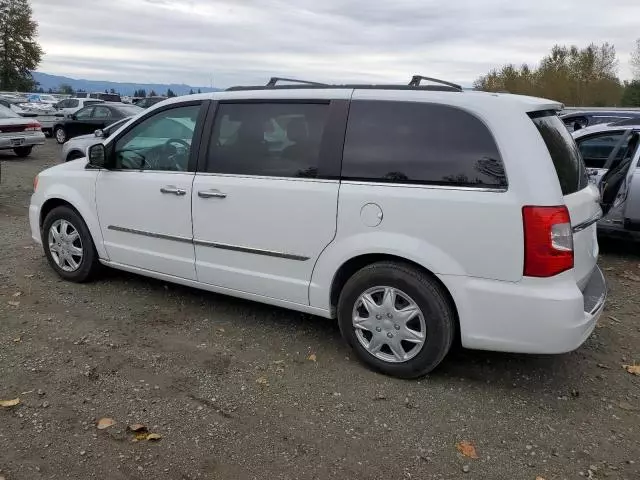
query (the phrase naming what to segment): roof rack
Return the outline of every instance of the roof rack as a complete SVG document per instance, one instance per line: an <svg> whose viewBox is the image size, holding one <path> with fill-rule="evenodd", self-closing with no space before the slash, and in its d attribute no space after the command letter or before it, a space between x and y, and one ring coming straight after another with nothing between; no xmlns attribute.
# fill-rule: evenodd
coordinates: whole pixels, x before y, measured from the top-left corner
<svg viewBox="0 0 640 480"><path fill-rule="evenodd" d="M317 86L329 86L328 84L324 83L317 82L304 80L287 78L279 77L272 77L266 85L266 87L273 87L277 86L277 82L285 82Z"/></svg>
<svg viewBox="0 0 640 480"><path fill-rule="evenodd" d="M409 86L414 87L419 87L422 80L428 81L451 87L461 91L463 90L461 86L457 84L435 78L418 75L414 75L409 83Z"/></svg>

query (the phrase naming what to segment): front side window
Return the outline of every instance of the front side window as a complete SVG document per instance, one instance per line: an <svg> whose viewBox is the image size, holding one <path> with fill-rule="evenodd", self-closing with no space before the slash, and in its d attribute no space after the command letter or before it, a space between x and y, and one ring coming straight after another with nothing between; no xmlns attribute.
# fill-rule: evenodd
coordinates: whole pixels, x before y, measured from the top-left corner
<svg viewBox="0 0 640 480"><path fill-rule="evenodd" d="M90 118L91 118L94 108L95 107L86 107L81 109L74 115L76 115L76 119L81 120L86 120Z"/></svg>
<svg viewBox="0 0 640 480"><path fill-rule="evenodd" d="M65 101L68 103L66 103L65 108L77 108L79 105L79 100L75 99L70 99Z"/></svg>
<svg viewBox="0 0 640 480"><path fill-rule="evenodd" d="M478 118L460 109L445 105L410 102L370 101L353 101L350 108L342 167L342 179L397 183L409 183L503 189L507 186L506 173L496 144L489 130Z"/></svg>
<svg viewBox="0 0 640 480"><path fill-rule="evenodd" d="M578 147L585 163L586 167L591 168L603 168L608 158L614 149L618 144L622 138L624 132L614 132L612 133L602 134L577 140ZM619 152L622 154L622 148Z"/></svg>
<svg viewBox="0 0 640 480"><path fill-rule="evenodd" d="M179 171L187 171L191 146L201 105L189 105L161 111L141 121L115 142L116 168L126 170Z"/></svg>
<svg viewBox="0 0 640 480"><path fill-rule="evenodd" d="M329 103L221 103L218 109L209 151L208 172L230 174L287 177L317 177L320 149L329 107Z"/></svg>

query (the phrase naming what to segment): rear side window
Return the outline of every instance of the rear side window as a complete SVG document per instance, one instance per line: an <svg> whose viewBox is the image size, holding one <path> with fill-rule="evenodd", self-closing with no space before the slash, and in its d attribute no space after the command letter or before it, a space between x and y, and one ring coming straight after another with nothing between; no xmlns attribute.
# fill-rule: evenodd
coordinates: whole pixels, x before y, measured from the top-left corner
<svg viewBox="0 0 640 480"><path fill-rule="evenodd" d="M478 118L460 109L445 105L410 102L370 101L353 101L350 108L342 168L342 179L398 183L413 183L437 185L504 189L507 185L506 173L496 144L489 130Z"/></svg>
<svg viewBox="0 0 640 480"><path fill-rule="evenodd" d="M559 181L563 195L574 193L584 188L589 184L585 166L577 146L571 135L563 123L555 113L551 111L529 113L529 115L539 132L546 145L554 165Z"/></svg>

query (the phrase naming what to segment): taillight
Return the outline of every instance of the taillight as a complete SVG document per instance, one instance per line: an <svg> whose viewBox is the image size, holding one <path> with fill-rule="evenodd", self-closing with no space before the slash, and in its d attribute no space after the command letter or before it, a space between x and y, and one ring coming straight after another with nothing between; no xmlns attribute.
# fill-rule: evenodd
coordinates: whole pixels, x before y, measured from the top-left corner
<svg viewBox="0 0 640 480"><path fill-rule="evenodd" d="M535 206L524 206L523 211L524 239L524 275L532 277L551 277L572 268L574 263L573 238L569 213L566 206L541 207Z"/></svg>
<svg viewBox="0 0 640 480"><path fill-rule="evenodd" d="M24 130L27 131L41 131L41 124L38 122L35 122L27 124Z"/></svg>

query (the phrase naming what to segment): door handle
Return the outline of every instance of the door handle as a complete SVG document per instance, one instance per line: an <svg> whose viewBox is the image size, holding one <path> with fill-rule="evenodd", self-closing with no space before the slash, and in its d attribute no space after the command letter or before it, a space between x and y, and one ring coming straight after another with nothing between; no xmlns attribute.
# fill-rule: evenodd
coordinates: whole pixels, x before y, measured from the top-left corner
<svg viewBox="0 0 640 480"><path fill-rule="evenodd" d="M182 196L186 195L186 190L178 188L172 185L168 185L160 188L160 192L164 194L173 194L178 196Z"/></svg>
<svg viewBox="0 0 640 480"><path fill-rule="evenodd" d="M226 194L216 189L214 189L210 190L198 191L198 196L202 198L226 198Z"/></svg>

